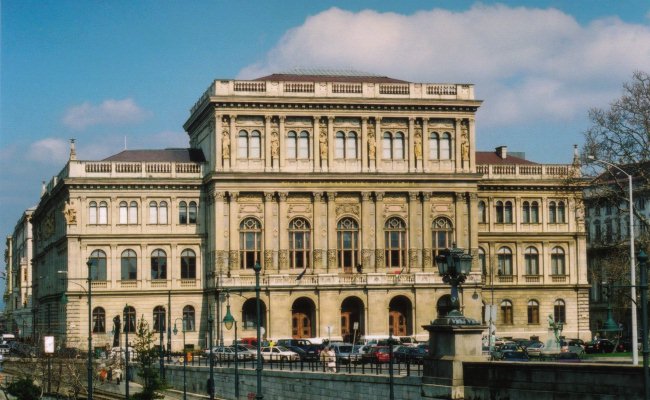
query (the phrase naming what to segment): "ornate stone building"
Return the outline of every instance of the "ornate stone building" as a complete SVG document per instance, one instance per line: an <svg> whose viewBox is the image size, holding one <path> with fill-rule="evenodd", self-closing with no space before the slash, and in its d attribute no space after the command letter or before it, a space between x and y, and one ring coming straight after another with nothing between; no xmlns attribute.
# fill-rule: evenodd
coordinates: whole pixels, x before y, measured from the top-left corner
<svg viewBox="0 0 650 400"><path fill-rule="evenodd" d="M481 103L475 99L473 85L412 83L380 76L313 74L277 74L251 81L215 80L194 105L184 126L190 138L190 150L125 151L102 161L79 161L72 147L69 163L48 185L34 214L34 276L47 277L35 283L38 327L83 347L88 316L86 297L87 261L91 262L93 325L96 346L108 344L111 319L119 314L127 327L135 317L144 317L156 331L187 319L187 344L206 347L208 313L221 321L227 300L239 324L241 337L255 337L254 264L261 264L262 323L267 338L307 337L336 338L383 335L428 337L423 327L449 308L449 286L443 283L435 264L436 253L455 244L474 256L474 268L460 293L464 314L482 320L484 305L493 302L501 308L496 323L499 336L547 336L546 314L564 322L566 336L589 337L584 230L580 218L581 189L565 185L565 178L573 169L571 165L541 165L507 154L505 146L494 153L476 152L475 114ZM215 325L215 338L230 341L233 334ZM182 347L180 337L172 337L172 348Z"/></svg>

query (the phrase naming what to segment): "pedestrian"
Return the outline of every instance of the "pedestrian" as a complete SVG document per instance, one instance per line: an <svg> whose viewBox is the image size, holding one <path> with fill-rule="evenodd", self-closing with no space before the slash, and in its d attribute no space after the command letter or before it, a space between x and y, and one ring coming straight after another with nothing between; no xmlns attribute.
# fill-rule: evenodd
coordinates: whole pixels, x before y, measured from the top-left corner
<svg viewBox="0 0 650 400"><path fill-rule="evenodd" d="M327 371L330 372L336 372L336 355L334 351L331 347L328 347L327 354Z"/></svg>

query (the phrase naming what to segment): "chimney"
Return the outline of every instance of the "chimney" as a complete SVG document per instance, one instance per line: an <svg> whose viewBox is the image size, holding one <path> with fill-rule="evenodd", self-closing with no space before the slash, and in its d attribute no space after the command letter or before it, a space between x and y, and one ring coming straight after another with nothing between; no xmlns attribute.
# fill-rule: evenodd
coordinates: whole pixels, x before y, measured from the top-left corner
<svg viewBox="0 0 650 400"><path fill-rule="evenodd" d="M495 149L498 156L502 159L506 159L507 157L507 146L500 146Z"/></svg>
<svg viewBox="0 0 650 400"><path fill-rule="evenodd" d="M76 160L76 154L75 143L75 139L73 138L74 139L70 139L70 149L69 160Z"/></svg>

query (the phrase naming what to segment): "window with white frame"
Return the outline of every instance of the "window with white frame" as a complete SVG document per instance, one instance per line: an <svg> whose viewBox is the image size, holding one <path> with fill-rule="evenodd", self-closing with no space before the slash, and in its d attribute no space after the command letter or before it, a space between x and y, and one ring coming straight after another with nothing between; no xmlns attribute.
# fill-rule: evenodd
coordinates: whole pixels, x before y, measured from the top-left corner
<svg viewBox="0 0 650 400"><path fill-rule="evenodd" d="M121 280L137 280L137 257L136 252L130 249L122 251L121 258Z"/></svg>
<svg viewBox="0 0 650 400"><path fill-rule="evenodd" d="M539 254L537 248L530 246L525 249L524 259L525 257L525 271L526 275L539 275Z"/></svg>
<svg viewBox="0 0 650 400"><path fill-rule="evenodd" d="M339 268L350 271L360 263L359 250L359 227L357 221L352 218L347 217L340 220L337 225L337 240L338 262Z"/></svg>
<svg viewBox="0 0 650 400"><path fill-rule="evenodd" d="M448 132L438 133L440 132L431 132L428 137L429 141L429 159L434 160L447 160L451 159L451 134Z"/></svg>
<svg viewBox="0 0 650 400"><path fill-rule="evenodd" d="M402 132L385 132L383 135L382 158L388 160L404 160L405 156L404 151L405 137Z"/></svg>
<svg viewBox="0 0 650 400"><path fill-rule="evenodd" d="M163 225L168 223L168 211L167 202L163 201L157 202L152 200L149 204L149 224L154 224Z"/></svg>
<svg viewBox="0 0 650 400"><path fill-rule="evenodd" d="M183 308L183 320L185 321L185 325L186 331L194 331L196 326L195 323L196 315L194 307L190 305L188 305Z"/></svg>
<svg viewBox="0 0 650 400"><path fill-rule="evenodd" d="M136 201L132 201L128 203L125 201L121 201L119 205L119 224L137 224L138 222L137 218L138 214L138 206Z"/></svg>
<svg viewBox="0 0 650 400"><path fill-rule="evenodd" d="M101 250L94 250L90 255L88 262L90 263L90 279L94 281L105 281L107 278L107 260L106 253Z"/></svg>
<svg viewBox="0 0 650 400"><path fill-rule="evenodd" d="M181 279L196 279L196 254L193 250L189 249L184 249L181 254Z"/></svg>
<svg viewBox="0 0 650 400"><path fill-rule="evenodd" d="M245 219L241 222L239 231L240 235L240 269L252 269L256 263L261 263L261 254L262 226L259 220L250 217Z"/></svg>
<svg viewBox="0 0 650 400"><path fill-rule="evenodd" d="M406 255L407 248L406 235L407 230L405 222L401 218L395 217L391 217L385 224L385 260L387 268L402 268L406 267L407 260Z"/></svg>
<svg viewBox="0 0 650 400"><path fill-rule="evenodd" d="M552 249L551 254L551 275L566 275L565 264L565 252L561 247L557 246Z"/></svg>
<svg viewBox="0 0 650 400"><path fill-rule="evenodd" d="M529 300L528 303L527 311L528 317L528 324L539 324L539 302L535 300Z"/></svg>
<svg viewBox="0 0 650 400"><path fill-rule="evenodd" d="M178 208L179 216L179 224L183 225L190 224L196 224L197 212L197 203L193 201L188 202L182 201L179 204L179 210Z"/></svg>
<svg viewBox="0 0 650 400"><path fill-rule="evenodd" d="M487 223L487 209L485 201L482 200L478 202L478 213L479 223Z"/></svg>
<svg viewBox="0 0 650 400"><path fill-rule="evenodd" d="M337 131L335 138L335 158L340 159L357 159L357 136L356 132L351 131L346 133L342 131Z"/></svg>
<svg viewBox="0 0 650 400"><path fill-rule="evenodd" d="M554 322L557 323L566 323L566 307L565 302L561 299L557 299L554 303Z"/></svg>
<svg viewBox="0 0 650 400"><path fill-rule="evenodd" d="M509 248L504 246L499 249L497 253L498 269L498 274L500 275L509 276L513 275L513 264L512 266L513 259L512 250Z"/></svg>
<svg viewBox="0 0 650 400"><path fill-rule="evenodd" d="M161 249L155 249L151 254L151 280L167 279L167 274L166 276L167 268L167 259L166 252Z"/></svg>
<svg viewBox="0 0 650 400"><path fill-rule="evenodd" d="M432 246L432 257L435 261L435 257L439 255L441 251L452 247L453 237L453 226L451 220L445 217L438 217L433 221L432 228L432 237L433 241Z"/></svg>
<svg viewBox="0 0 650 400"><path fill-rule="evenodd" d="M503 300L501 303L501 316L502 316L501 320L502 324L507 325L512 325L513 323L513 306L511 301L509 300Z"/></svg>
<svg viewBox="0 0 650 400"><path fill-rule="evenodd" d="M289 224L289 267L293 269L302 269L310 267L311 251L311 230L309 222L303 218L294 218Z"/></svg>
<svg viewBox="0 0 650 400"><path fill-rule="evenodd" d="M259 131L255 130L250 132L246 130L240 130L238 137L237 150L238 158L245 159L259 159L261 155L261 135Z"/></svg>
<svg viewBox="0 0 650 400"><path fill-rule="evenodd" d="M164 332L165 330L166 315L166 311L164 306L156 306L153 311L153 332Z"/></svg>

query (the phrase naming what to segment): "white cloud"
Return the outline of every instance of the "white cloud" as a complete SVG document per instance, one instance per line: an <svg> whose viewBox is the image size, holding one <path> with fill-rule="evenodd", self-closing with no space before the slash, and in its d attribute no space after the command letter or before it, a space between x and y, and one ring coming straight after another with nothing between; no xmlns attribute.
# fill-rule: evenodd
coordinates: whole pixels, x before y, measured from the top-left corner
<svg viewBox="0 0 650 400"><path fill-rule="evenodd" d="M650 61L650 26L625 23L616 17L597 20L582 26L571 16L556 9L541 9L480 4L462 12L435 9L408 15L370 11L350 12L333 8L309 18L301 25L287 32L275 47L260 61L243 69L239 75L246 79L291 69L295 66L353 68L407 80L427 82L468 82L476 84L477 97L484 100L482 125L502 126L519 122L550 118L564 120L584 116L591 106L605 106L609 100L620 96L621 84L629 79L634 70L647 69Z"/></svg>
<svg viewBox="0 0 650 400"><path fill-rule="evenodd" d="M27 159L38 163L51 164L59 166L63 165L69 157L70 146L68 141L56 138L46 138L33 143L29 147L27 154Z"/></svg>
<svg viewBox="0 0 650 400"><path fill-rule="evenodd" d="M67 110L63 118L63 123L70 128L78 130L82 130L90 126L99 125L118 125L139 122L148 117L149 113L138 106L133 99L128 98L123 100L119 100L107 99L97 106L87 102L80 105L74 106Z"/></svg>

